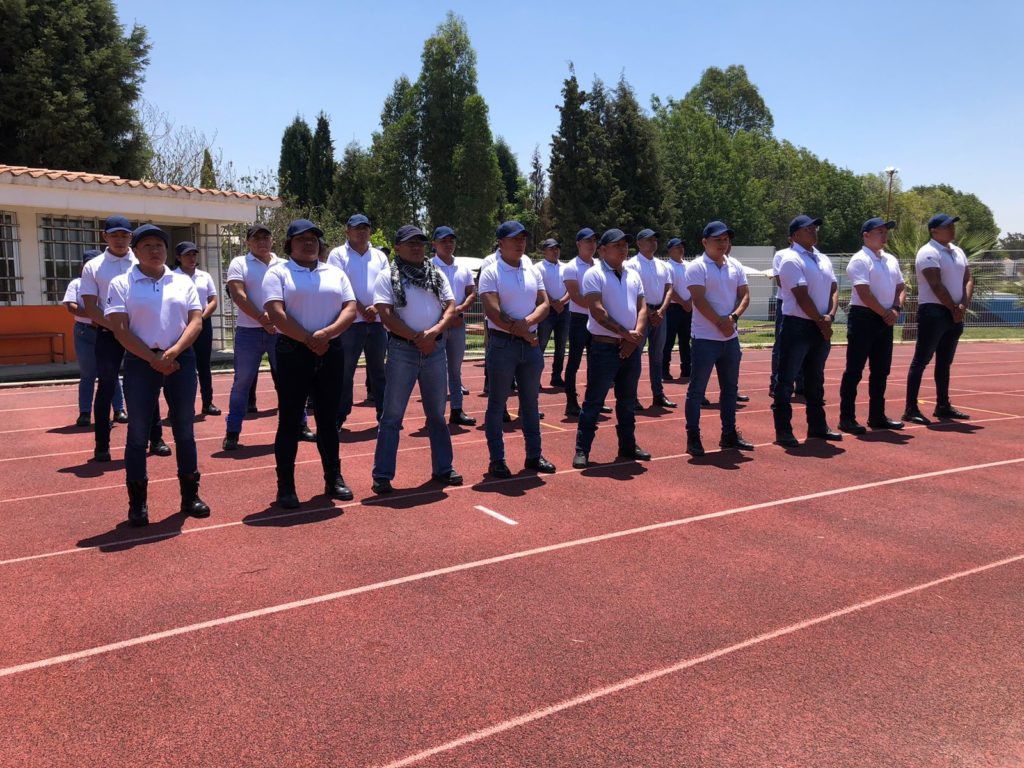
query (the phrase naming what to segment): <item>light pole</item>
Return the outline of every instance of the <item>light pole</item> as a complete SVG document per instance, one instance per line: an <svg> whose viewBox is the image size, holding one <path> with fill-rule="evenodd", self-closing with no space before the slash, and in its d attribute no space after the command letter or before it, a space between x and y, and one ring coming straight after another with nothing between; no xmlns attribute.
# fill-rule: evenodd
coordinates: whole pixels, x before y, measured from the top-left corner
<svg viewBox="0 0 1024 768"><path fill-rule="evenodd" d="M898 168L890 166L884 169L884 173L888 176L888 190L886 214L886 221L890 220L892 201L892 192L894 176L899 172Z"/></svg>

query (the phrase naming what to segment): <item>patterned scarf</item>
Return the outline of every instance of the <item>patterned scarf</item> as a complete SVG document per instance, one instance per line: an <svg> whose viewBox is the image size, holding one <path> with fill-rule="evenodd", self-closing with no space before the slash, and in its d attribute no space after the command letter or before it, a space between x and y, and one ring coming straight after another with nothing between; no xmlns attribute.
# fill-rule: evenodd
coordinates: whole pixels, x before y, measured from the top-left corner
<svg viewBox="0 0 1024 768"><path fill-rule="evenodd" d="M442 298L444 277L431 260L427 259L419 266L415 266L396 256L391 266L391 278L393 294L396 308L407 306L407 301L404 286L402 282L403 278L413 286L432 293L436 296L443 308L445 302Z"/></svg>

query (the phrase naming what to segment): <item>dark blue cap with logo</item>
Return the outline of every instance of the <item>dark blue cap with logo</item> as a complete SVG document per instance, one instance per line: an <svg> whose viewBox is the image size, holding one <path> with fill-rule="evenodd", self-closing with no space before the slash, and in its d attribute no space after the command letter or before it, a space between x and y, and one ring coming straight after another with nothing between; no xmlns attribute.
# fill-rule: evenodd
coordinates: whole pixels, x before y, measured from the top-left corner
<svg viewBox="0 0 1024 768"><path fill-rule="evenodd" d="M395 245L413 240L418 240L426 242L427 238L420 228L413 225L404 225L397 230L394 240Z"/></svg>
<svg viewBox="0 0 1024 768"><path fill-rule="evenodd" d="M264 232L268 234L273 234L267 225L259 223L255 223L248 228L246 236L247 240L255 236L257 233Z"/></svg>
<svg viewBox="0 0 1024 768"><path fill-rule="evenodd" d="M455 230L448 226L439 226L433 231L432 240L440 240L448 237L457 238Z"/></svg>
<svg viewBox="0 0 1024 768"><path fill-rule="evenodd" d="M540 247L543 250L550 248L560 248L560 244L558 240L554 238L548 238L541 242Z"/></svg>
<svg viewBox="0 0 1024 768"><path fill-rule="evenodd" d="M896 227L896 221L887 221L880 217L874 217L864 222L861 228L861 233L867 233L875 229L883 228L890 230Z"/></svg>
<svg viewBox="0 0 1024 768"><path fill-rule="evenodd" d="M636 240L645 239L651 237L656 237L658 233L654 230L649 228L643 228L636 236Z"/></svg>
<svg viewBox="0 0 1024 768"><path fill-rule="evenodd" d="M577 242L586 239L592 238L596 238L596 233L591 228L585 227L578 231L575 238Z"/></svg>
<svg viewBox="0 0 1024 768"><path fill-rule="evenodd" d="M959 221L961 217L956 217L943 213L938 213L929 220L928 225L929 229L937 228L947 226Z"/></svg>
<svg viewBox="0 0 1024 768"><path fill-rule="evenodd" d="M359 213L353 215L347 220L347 228L353 228L364 225L369 227L371 224L369 218L364 214Z"/></svg>
<svg viewBox="0 0 1024 768"><path fill-rule="evenodd" d="M684 247L686 246L685 239L674 237L669 240L667 244L667 248L669 249L680 246Z"/></svg>
<svg viewBox="0 0 1024 768"><path fill-rule="evenodd" d="M286 239L289 240L297 236L311 231L315 233L318 238L322 238L324 233L318 226L311 221L306 219L298 219L292 221L289 225L286 234Z"/></svg>
<svg viewBox="0 0 1024 768"><path fill-rule="evenodd" d="M126 217L119 215L113 215L106 218L103 231L106 233L121 231L132 233L133 229L129 221Z"/></svg>
<svg viewBox="0 0 1024 768"><path fill-rule="evenodd" d="M499 240L518 236L526 231L525 225L515 220L511 220L503 223L497 228L496 237Z"/></svg>
<svg viewBox="0 0 1024 768"><path fill-rule="evenodd" d="M800 214L791 221L789 227L789 234L791 235L801 228L812 226L818 226L822 225L823 221L821 218L813 218L805 214Z"/></svg>
<svg viewBox="0 0 1024 768"><path fill-rule="evenodd" d="M143 238L155 236L159 238L164 242L165 246L169 246L170 239L168 233L162 229L152 224L143 224L137 228L132 232L131 245L134 248Z"/></svg>
<svg viewBox="0 0 1024 768"><path fill-rule="evenodd" d="M175 246L176 255L179 257L191 251L195 251L198 252L198 247L194 242L188 241L182 241Z"/></svg>
<svg viewBox="0 0 1024 768"><path fill-rule="evenodd" d="M702 234L702 238L716 237L727 233L730 237L733 237L735 233L728 225L721 221L716 220L708 223L704 228Z"/></svg>
<svg viewBox="0 0 1024 768"><path fill-rule="evenodd" d="M631 236L626 234L620 229L616 228L612 228L603 233L599 241L599 245L609 245L624 240L628 242L632 240Z"/></svg>

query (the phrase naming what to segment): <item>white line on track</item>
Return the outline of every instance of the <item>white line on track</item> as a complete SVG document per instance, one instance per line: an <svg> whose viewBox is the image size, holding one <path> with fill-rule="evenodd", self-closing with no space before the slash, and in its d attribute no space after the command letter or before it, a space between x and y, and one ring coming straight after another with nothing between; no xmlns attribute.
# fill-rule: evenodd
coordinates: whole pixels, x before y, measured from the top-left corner
<svg viewBox="0 0 1024 768"><path fill-rule="evenodd" d="M404 768L432 757L494 736L553 715L712 661L734 653L829 622L855 613L945 584L1023 561L1024 553L945 576L886 594L751 637L740 642L602 687L594 689L583 694L503 721L489 727L477 730L453 740L388 763L382 768Z"/></svg>
<svg viewBox="0 0 1024 768"><path fill-rule="evenodd" d="M1024 463L1024 456L1002 461L956 467L828 490L652 524L558 543L440 568L303 599L226 616L31 662L0 668L0 678L72 662L170 638L335 601L345 598L511 561L676 527L683 525L849 493L937 477Z"/></svg>
<svg viewBox="0 0 1024 768"><path fill-rule="evenodd" d="M518 522L484 506L477 505L474 508L510 526L518 525Z"/></svg>

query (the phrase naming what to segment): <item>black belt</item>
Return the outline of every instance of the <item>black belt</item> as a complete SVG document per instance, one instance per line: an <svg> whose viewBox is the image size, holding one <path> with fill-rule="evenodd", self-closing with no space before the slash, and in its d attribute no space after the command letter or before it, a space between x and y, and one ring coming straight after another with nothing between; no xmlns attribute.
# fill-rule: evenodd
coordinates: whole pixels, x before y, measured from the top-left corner
<svg viewBox="0 0 1024 768"><path fill-rule="evenodd" d="M518 336L516 336L507 332L491 328L487 328L487 333L489 337L503 338L524 343L529 343L529 341Z"/></svg>

